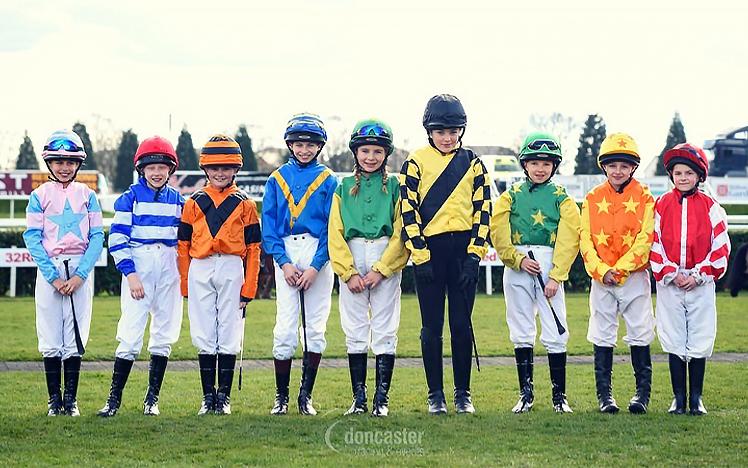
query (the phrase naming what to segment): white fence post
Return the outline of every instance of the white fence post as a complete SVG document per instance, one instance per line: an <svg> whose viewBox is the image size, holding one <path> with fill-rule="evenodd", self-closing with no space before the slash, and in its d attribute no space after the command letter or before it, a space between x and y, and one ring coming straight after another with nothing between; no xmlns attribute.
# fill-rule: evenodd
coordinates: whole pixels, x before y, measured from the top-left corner
<svg viewBox="0 0 748 468"><path fill-rule="evenodd" d="M16 267L11 265L10 270L10 275L9 296L12 297L16 297ZM15 246L11 246L11 248L15 248L17 246L13 245Z"/></svg>

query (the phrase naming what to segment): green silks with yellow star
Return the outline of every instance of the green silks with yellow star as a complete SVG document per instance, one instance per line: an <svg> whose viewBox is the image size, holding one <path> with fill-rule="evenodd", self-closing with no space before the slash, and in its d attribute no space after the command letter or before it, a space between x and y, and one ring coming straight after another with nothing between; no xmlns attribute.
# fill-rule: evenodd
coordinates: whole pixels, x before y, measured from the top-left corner
<svg viewBox="0 0 748 468"><path fill-rule="evenodd" d="M554 247L556 240L558 227L561 216L561 204L569 198L563 187L557 185L552 182L534 186L531 193L530 188L534 185L527 180L523 182L518 182L509 187L508 194L511 198L511 209L509 219L511 227L511 242L515 245L540 245Z"/></svg>

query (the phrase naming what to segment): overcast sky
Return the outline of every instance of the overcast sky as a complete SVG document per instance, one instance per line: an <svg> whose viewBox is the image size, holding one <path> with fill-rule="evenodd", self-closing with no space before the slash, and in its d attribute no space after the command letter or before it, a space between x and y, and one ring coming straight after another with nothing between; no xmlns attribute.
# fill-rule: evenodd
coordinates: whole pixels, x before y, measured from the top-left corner
<svg viewBox="0 0 748 468"><path fill-rule="evenodd" d="M185 123L198 147L214 132L234 132L239 123L246 123L257 145L281 146L284 124L292 113L312 110L327 120L331 135L340 135L361 118L377 115L392 125L398 146L413 149L427 142L420 121L426 101L434 94L446 92L460 96L468 115L467 144L512 146L528 130L529 115L559 112L583 122L589 112L603 115L609 133L623 130L636 138L645 160L661 152L675 110L680 112L689 140L699 145L724 129L748 124L748 9L736 1L695 2L698 7L684 7L682 1L616 1L627 8L606 8L593 1L536 2L460 1L334 1L222 2L143 1L107 2L72 0L4 0L0 6L0 163L6 167L16 158L23 133L27 129L39 155L46 135L79 119L91 127L96 119L109 119L116 130L132 128L140 138L159 133L174 140ZM576 152L576 133L564 153L572 159Z"/></svg>

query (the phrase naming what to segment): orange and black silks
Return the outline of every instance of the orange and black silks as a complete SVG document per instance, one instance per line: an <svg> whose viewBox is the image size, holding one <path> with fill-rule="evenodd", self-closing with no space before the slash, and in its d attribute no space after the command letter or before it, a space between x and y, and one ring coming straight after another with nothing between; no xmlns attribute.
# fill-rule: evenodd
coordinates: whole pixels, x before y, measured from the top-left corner
<svg viewBox="0 0 748 468"><path fill-rule="evenodd" d="M254 299L257 289L260 259L261 232L255 203L233 183L232 185L222 190L209 185L194 194L185 203L180 225L178 231L178 263L181 280L181 292L184 297L188 295L187 279L191 258L205 258L215 254L237 255L243 258L245 266L245 276L241 292L242 299Z"/></svg>

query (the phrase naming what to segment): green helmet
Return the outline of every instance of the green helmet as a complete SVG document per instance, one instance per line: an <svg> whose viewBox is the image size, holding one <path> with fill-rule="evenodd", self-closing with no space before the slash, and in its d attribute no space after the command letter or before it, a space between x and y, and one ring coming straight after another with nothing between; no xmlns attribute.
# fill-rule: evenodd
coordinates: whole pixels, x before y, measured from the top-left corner
<svg viewBox="0 0 748 468"><path fill-rule="evenodd" d="M524 162L532 160L547 160L552 162L556 168L562 160L561 148L557 138L548 133L540 132L532 132L526 137L522 146L519 156L519 160L524 168Z"/></svg>
<svg viewBox="0 0 748 468"><path fill-rule="evenodd" d="M349 147L355 156L357 148L364 145L375 145L383 147L387 157L394 151L393 138L393 134L391 129L387 124L380 120L374 119L366 119L358 122L355 126L350 138Z"/></svg>

